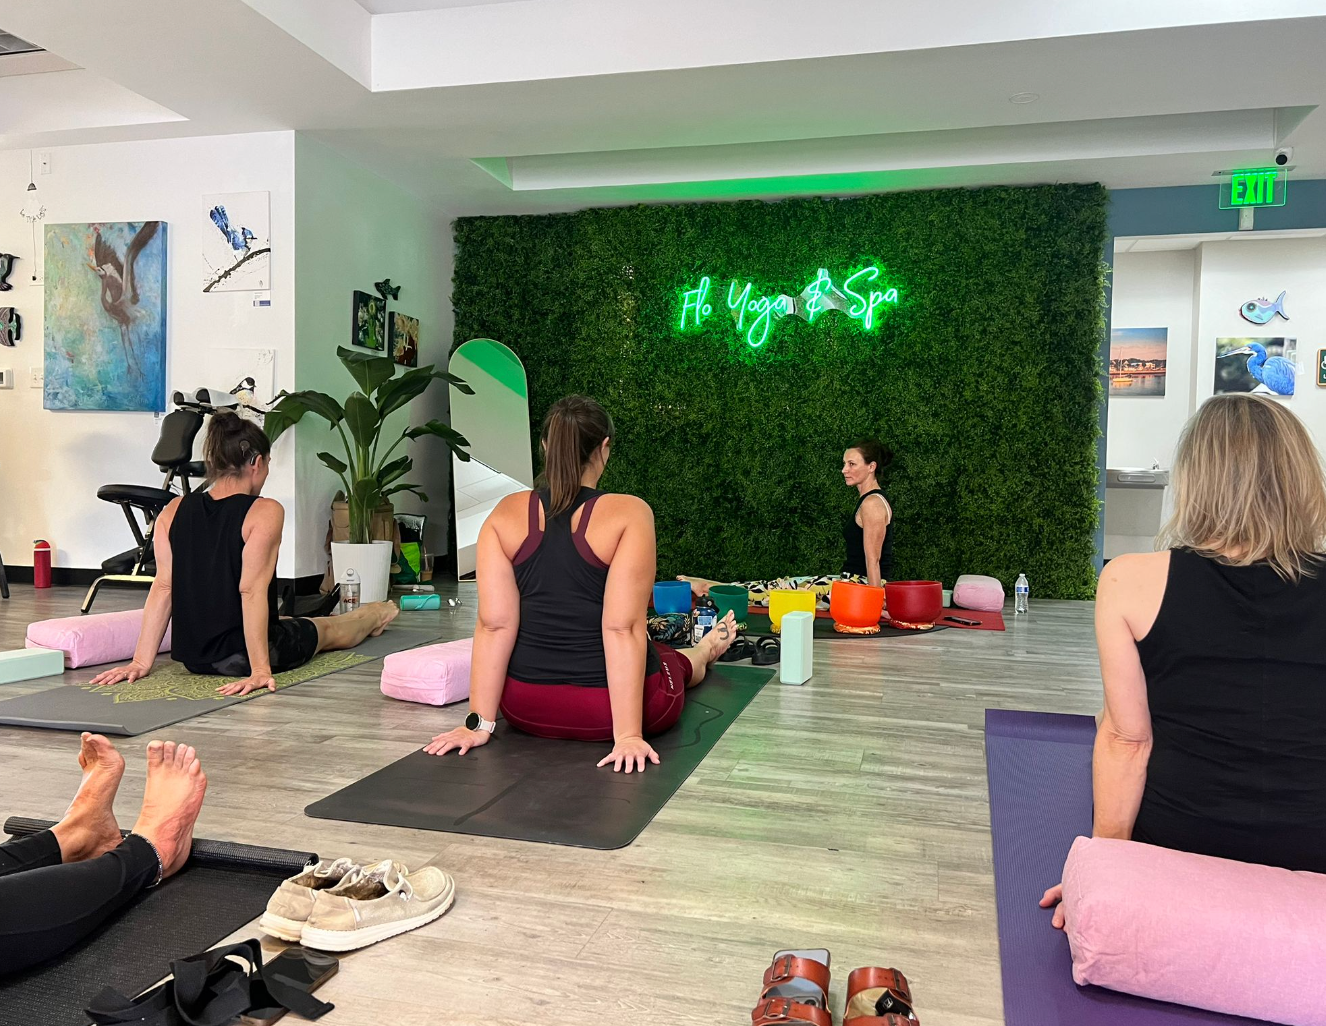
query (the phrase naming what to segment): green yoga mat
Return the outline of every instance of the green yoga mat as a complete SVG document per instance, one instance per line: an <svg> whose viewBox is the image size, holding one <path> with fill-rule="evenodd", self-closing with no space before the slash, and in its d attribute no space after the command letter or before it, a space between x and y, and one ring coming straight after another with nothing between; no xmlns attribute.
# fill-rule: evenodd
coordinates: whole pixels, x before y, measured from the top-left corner
<svg viewBox="0 0 1326 1026"><path fill-rule="evenodd" d="M67 684L0 702L0 724L101 733L114 736L132 736L147 733L193 717L272 694L265 689L242 696L222 696L215 689L223 683L243 678L192 674L165 656L159 656L150 675L137 681L107 686ZM301 667L274 676L280 690L439 639L435 628L390 627L378 638L370 638L353 650L323 652Z"/></svg>
<svg viewBox="0 0 1326 1026"><path fill-rule="evenodd" d="M834 620L824 617L816 617L813 623L813 637L818 638L868 640L923 637L949 628L944 625L937 625L928 630L902 629L884 625L878 634L868 635L840 633L834 630ZM763 614L748 613L744 619L745 627L744 633L753 637L774 635L770 618Z"/></svg>

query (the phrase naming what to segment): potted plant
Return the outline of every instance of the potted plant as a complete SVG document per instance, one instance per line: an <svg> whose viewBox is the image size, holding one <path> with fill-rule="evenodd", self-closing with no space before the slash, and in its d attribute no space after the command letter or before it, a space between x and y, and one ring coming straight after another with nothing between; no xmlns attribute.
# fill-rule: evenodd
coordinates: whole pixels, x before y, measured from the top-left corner
<svg viewBox="0 0 1326 1026"><path fill-rule="evenodd" d="M350 542L332 544L334 580L341 582L352 567L361 581L361 602L383 601L387 596L393 543L370 540L370 524L374 511L396 493L411 492L425 502L429 499L417 485L403 481L414 465L410 455L393 455L404 442L428 435L442 439L459 460L469 461L468 440L438 419L405 429L388 445L383 437L388 418L425 392L435 379L442 379L467 395L474 392L463 380L431 366L415 368L395 377L396 366L392 358L339 347L336 353L359 387L342 403L325 393L309 390L282 393L265 418L265 432L273 442L310 412L327 421L341 439L345 458L319 451L317 458L339 476L348 505Z"/></svg>

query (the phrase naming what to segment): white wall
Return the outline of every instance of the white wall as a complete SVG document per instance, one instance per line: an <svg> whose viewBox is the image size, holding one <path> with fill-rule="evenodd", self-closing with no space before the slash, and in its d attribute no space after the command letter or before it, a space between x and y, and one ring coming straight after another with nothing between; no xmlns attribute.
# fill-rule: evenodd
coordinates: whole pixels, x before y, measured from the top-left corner
<svg viewBox="0 0 1326 1026"><path fill-rule="evenodd" d="M158 219L168 223L167 392L221 383L203 381L207 350L213 346L274 348L276 388L294 388L294 135L286 132L51 148L52 173L36 179L49 224ZM23 338L14 349L0 348L0 367L13 367L18 380L13 390L0 390L0 551L9 564L30 565L33 538L47 538L55 548L55 566L95 568L106 558L131 547L132 539L119 508L94 497L104 483L160 484L161 475L149 459L160 428L153 413L44 411L41 390L29 387L29 368L43 365L43 288L31 284L34 262L29 224L18 215L29 179L29 153L25 150L0 153L0 248L19 255L10 281L14 290L0 294L0 306L15 306L23 319ZM205 219L203 194L270 190L273 248L271 307L254 308L251 293L201 293L201 250ZM277 448L267 493L291 508L296 491L292 441ZM294 546L288 543L282 550L277 574L289 577L295 570Z"/></svg>
<svg viewBox="0 0 1326 1026"><path fill-rule="evenodd" d="M297 388L325 391L342 401L355 389L354 382L336 358L337 345L350 345L351 294L354 289L374 293L374 282L388 277L401 286L400 298L388 307L420 319L420 366L435 363L444 368L452 333L451 284L454 247L449 223L417 198L301 134L295 141L297 271L296 302ZM339 438L321 421L309 416L299 427L297 518L305 528L298 536L298 574L321 574L325 564L324 545L330 502L339 485L336 476L316 459L319 449L341 454ZM426 504L405 493L395 496L397 510L427 514L429 550L445 552L450 482L448 452L438 439L424 438L408 445L416 466L409 480L420 485L431 500ZM446 418L447 388L436 381L430 391L394 418L402 426Z"/></svg>

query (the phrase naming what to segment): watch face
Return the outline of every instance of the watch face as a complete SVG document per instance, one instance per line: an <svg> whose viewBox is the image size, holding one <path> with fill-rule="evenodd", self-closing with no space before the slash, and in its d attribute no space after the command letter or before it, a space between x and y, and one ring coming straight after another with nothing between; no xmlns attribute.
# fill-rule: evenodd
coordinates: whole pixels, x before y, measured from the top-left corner
<svg viewBox="0 0 1326 1026"><path fill-rule="evenodd" d="M476 712L470 712L465 721L466 728L473 731L478 729L482 720L481 716Z"/></svg>

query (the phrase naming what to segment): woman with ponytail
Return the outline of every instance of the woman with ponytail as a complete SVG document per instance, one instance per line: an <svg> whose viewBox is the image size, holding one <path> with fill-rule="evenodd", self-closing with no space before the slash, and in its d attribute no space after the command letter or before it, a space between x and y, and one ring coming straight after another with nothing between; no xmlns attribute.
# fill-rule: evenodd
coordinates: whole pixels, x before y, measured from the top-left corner
<svg viewBox="0 0 1326 1026"><path fill-rule="evenodd" d="M730 615L695 648L678 651L649 642L645 619L657 568L653 512L640 498L596 490L611 452L613 424L603 407L586 396L568 396L549 409L541 430L544 472L536 490L509 495L492 512L480 532L477 561L479 604L471 670L470 713L464 725L437 736L424 749L431 754L461 753L492 740L499 710L509 725L537 736L613 742L612 752L597 764L632 773L660 760L646 738L671 728L681 714L687 688L697 685L736 635Z"/></svg>
<svg viewBox="0 0 1326 1026"><path fill-rule="evenodd" d="M242 694L261 688L276 690L274 675L301 666L322 650L352 648L371 634L379 634L398 611L391 602L372 603L339 617L280 618L277 609L275 571L285 514L280 502L259 496L270 470L270 442L261 428L227 410L212 415L204 446L207 488L173 500L157 518L153 534L156 569L132 663L99 674L91 683L107 686L148 676L168 625L173 623L171 656L193 673L244 678L217 688L223 695Z"/></svg>

